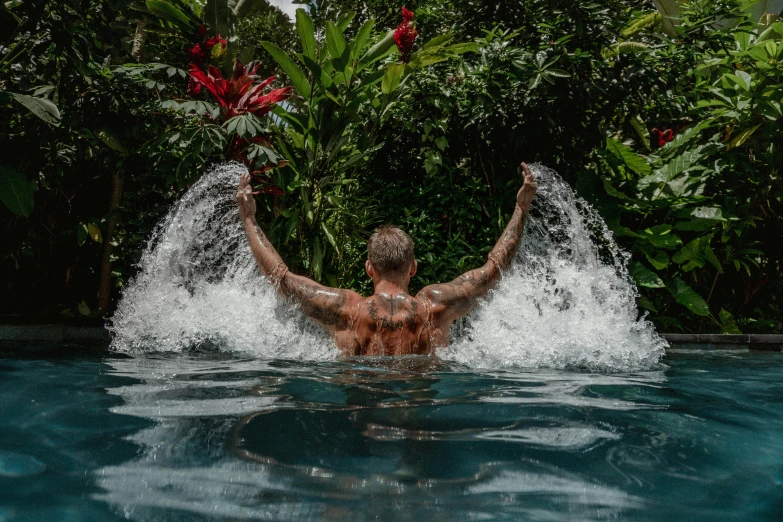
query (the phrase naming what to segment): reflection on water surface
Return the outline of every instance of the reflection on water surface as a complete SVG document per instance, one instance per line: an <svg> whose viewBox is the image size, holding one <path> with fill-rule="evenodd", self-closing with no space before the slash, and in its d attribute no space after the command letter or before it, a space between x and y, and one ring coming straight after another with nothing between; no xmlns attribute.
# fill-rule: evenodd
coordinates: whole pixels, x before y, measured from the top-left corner
<svg viewBox="0 0 783 522"><path fill-rule="evenodd" d="M476 371L426 358L364 359L325 363L177 356L93 360L5 361L0 388L4 413L0 451L0 520L74 519L189 520L623 520L778 520L783 510L783 446L779 434L783 425L783 355L670 356L660 370L630 374L598 374L558 371ZM44 485L53 493L42 503L37 500Z"/></svg>

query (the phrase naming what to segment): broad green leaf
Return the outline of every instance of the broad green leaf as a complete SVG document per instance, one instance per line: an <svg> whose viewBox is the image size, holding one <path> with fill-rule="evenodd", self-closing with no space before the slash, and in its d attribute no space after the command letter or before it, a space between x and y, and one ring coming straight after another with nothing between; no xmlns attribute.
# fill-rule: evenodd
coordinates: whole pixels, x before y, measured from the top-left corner
<svg viewBox="0 0 783 522"><path fill-rule="evenodd" d="M448 46L443 49L453 55L457 55L475 51L480 48L479 44L475 42L466 42Z"/></svg>
<svg viewBox="0 0 783 522"><path fill-rule="evenodd" d="M20 173L10 166L0 166L0 200L14 213L20 216L25 217L29 216L34 207L33 188L24 175Z"/></svg>
<svg viewBox="0 0 783 522"><path fill-rule="evenodd" d="M333 23L329 21L326 25L325 33L326 33L327 50L332 58L336 59L341 57L346 50L347 44L344 36L338 27Z"/></svg>
<svg viewBox="0 0 783 522"><path fill-rule="evenodd" d="M300 95L307 100L309 100L311 93L310 85L305 75L292 59L281 49L273 43L262 40L261 44L264 48L281 67L291 80L295 88Z"/></svg>
<svg viewBox="0 0 783 522"><path fill-rule="evenodd" d="M420 52L414 53L408 65L409 69L418 69L454 58L456 56L444 49L424 53Z"/></svg>
<svg viewBox="0 0 783 522"><path fill-rule="evenodd" d="M691 127L680 133L675 135L673 140L666 144L656 152L658 156L665 159L671 157L676 153L684 146L700 136L702 130L711 124L709 121L705 121L693 127Z"/></svg>
<svg viewBox="0 0 783 522"><path fill-rule="evenodd" d="M621 192L612 186L611 180L604 179L603 184L604 188L609 195L622 200L629 201L636 201L635 199L631 198L625 194Z"/></svg>
<svg viewBox="0 0 783 522"><path fill-rule="evenodd" d="M665 286L663 282L658 275L653 272L640 263L632 260L628 265L629 272L632 278L636 281L637 285L650 288L664 288Z"/></svg>
<svg viewBox="0 0 783 522"><path fill-rule="evenodd" d="M370 19L360 28L351 44L351 58L352 62L358 59L359 55L363 50L371 33L374 26L374 20Z"/></svg>
<svg viewBox="0 0 783 522"><path fill-rule="evenodd" d="M751 35L748 31L737 31L734 33L734 37L736 44L737 50L742 51L747 50L750 45L750 41Z"/></svg>
<svg viewBox="0 0 783 522"><path fill-rule="evenodd" d="M669 265L670 261L669 257L667 253L661 250L653 250L644 254L652 266L658 270L664 269Z"/></svg>
<svg viewBox="0 0 783 522"><path fill-rule="evenodd" d="M282 119L282 120L295 126L303 132L308 131L308 124L309 120L307 115L298 113L290 112L280 105L276 105L272 110L272 113Z"/></svg>
<svg viewBox="0 0 783 522"><path fill-rule="evenodd" d="M722 334L742 334L732 314L722 308L719 314L719 319L721 324Z"/></svg>
<svg viewBox="0 0 783 522"><path fill-rule="evenodd" d="M296 26L303 52L303 56L311 60L315 60L316 58L315 52L316 46L314 25L312 19L303 8L298 8L296 11Z"/></svg>
<svg viewBox="0 0 783 522"><path fill-rule="evenodd" d="M661 168L657 169L650 175L639 180L639 187L643 188L656 183L665 183L670 181L695 165L702 159L702 155L696 151L688 151L676 156Z"/></svg>
<svg viewBox="0 0 783 522"><path fill-rule="evenodd" d="M47 123L57 125L60 119L60 114L55 104L45 98L34 97L26 95L14 93L9 93L16 101L24 106L35 115Z"/></svg>
<svg viewBox="0 0 783 522"><path fill-rule="evenodd" d="M227 50L227 45L225 48L222 44L218 44L213 46L210 54L213 59L216 59L224 55Z"/></svg>
<svg viewBox="0 0 783 522"><path fill-rule="evenodd" d="M326 222L321 222L321 226L329 242L339 255L341 251L336 240L336 236L334 232L330 226Z"/></svg>
<svg viewBox="0 0 783 522"><path fill-rule="evenodd" d="M743 71L736 71L736 74L727 74L723 77L735 84L745 91L749 91L751 87L752 77L747 73Z"/></svg>
<svg viewBox="0 0 783 522"><path fill-rule="evenodd" d="M709 308L705 300L685 282L681 278L677 278L673 281L666 285L667 289L679 304L684 306L697 315L702 316L708 316L710 313Z"/></svg>
<svg viewBox="0 0 783 522"><path fill-rule="evenodd" d="M327 90L333 85L331 77L313 60L305 56L303 57L303 61L312 74L314 79L323 90Z"/></svg>
<svg viewBox="0 0 783 522"><path fill-rule="evenodd" d="M370 48L361 58L358 66L357 71L362 69L396 50L396 46L394 40L394 30L390 30L384 37Z"/></svg>
<svg viewBox="0 0 783 522"><path fill-rule="evenodd" d="M446 33L434 37L422 45L419 50L421 52L425 51L429 49L434 49L442 47L454 38L454 34Z"/></svg>
<svg viewBox="0 0 783 522"><path fill-rule="evenodd" d="M182 28L187 28L191 27L191 20L186 14L170 3L163 0L146 0L146 6L151 13Z"/></svg>
<svg viewBox="0 0 783 522"><path fill-rule="evenodd" d="M755 132L759 128L761 127L761 123L749 129L747 129L738 134L735 138L731 140L727 146L727 150L738 147L745 143Z"/></svg>
<svg viewBox="0 0 783 522"><path fill-rule="evenodd" d="M97 226L92 223L87 223L87 231L89 236L94 242L98 243L102 243L103 241L101 230Z"/></svg>
<svg viewBox="0 0 783 522"><path fill-rule="evenodd" d="M771 40L765 42L764 46L766 50L770 57L777 57L778 51L778 47L775 41Z"/></svg>
<svg viewBox="0 0 783 522"><path fill-rule="evenodd" d="M688 221L681 221L675 224L674 228L677 230L698 231L703 231L714 227L720 223L726 222L729 216L724 215L724 210L719 207L700 207L693 209L685 209L674 213L675 216L683 218L693 218Z"/></svg>
<svg viewBox="0 0 783 522"><path fill-rule="evenodd" d="M682 245L681 239L675 234L671 233L672 227L669 225L658 225L638 232L638 237L643 240L658 248L672 249Z"/></svg>
<svg viewBox="0 0 783 522"><path fill-rule="evenodd" d="M84 316L89 316L91 312L90 308L84 300L82 300L79 304L78 302L77 308L80 314Z"/></svg>
<svg viewBox="0 0 783 522"><path fill-rule="evenodd" d="M722 271L720 264L714 254L710 245L713 235L711 234L693 240L688 243L671 258L675 263L684 264L683 271L688 272L696 268L702 268L708 260L721 273Z"/></svg>
<svg viewBox="0 0 783 522"><path fill-rule="evenodd" d="M642 176L647 176L653 171L647 160L634 152L631 148L612 138L607 138L607 149L633 171Z"/></svg>
<svg viewBox="0 0 783 522"><path fill-rule="evenodd" d="M127 154L128 151L117 137L111 131L106 128L101 128L96 132L96 136L106 145L113 150L122 154Z"/></svg>
<svg viewBox="0 0 783 522"><path fill-rule="evenodd" d="M381 85L381 90L383 94L388 95L399 87L405 67L405 64L395 63L387 66L386 72Z"/></svg>
<svg viewBox="0 0 783 522"><path fill-rule="evenodd" d="M357 13L354 11L349 11L341 14L338 18L336 25L339 28L340 32L344 34L346 30L355 17Z"/></svg>

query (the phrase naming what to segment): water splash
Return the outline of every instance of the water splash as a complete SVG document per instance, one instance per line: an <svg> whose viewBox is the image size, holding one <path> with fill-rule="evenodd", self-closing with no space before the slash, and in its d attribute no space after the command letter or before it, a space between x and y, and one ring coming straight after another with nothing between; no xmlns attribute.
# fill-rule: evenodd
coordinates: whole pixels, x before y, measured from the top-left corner
<svg viewBox="0 0 783 522"><path fill-rule="evenodd" d="M539 188L516 260L489 301L468 317L456 340L441 356L474 367L542 367L632 371L651 368L658 363L667 344L655 331L651 323L639 317L635 301L637 290L627 271L628 254L619 249L605 223L592 207L574 194L568 185L552 170L534 165L533 170Z"/></svg>
<svg viewBox="0 0 783 522"><path fill-rule="evenodd" d="M217 166L203 176L172 208L156 229L140 261L140 273L126 288L112 321L115 337L111 346L116 351L136 354L151 352L180 352L206 349L248 353L261 357L332 359L339 353L324 334L300 314L282 302L259 274L239 218L234 198L240 175L247 170L239 163L225 163Z"/></svg>
<svg viewBox="0 0 783 522"><path fill-rule="evenodd" d="M635 303L636 289L626 272L626 255L617 247L600 216L573 193L554 171L538 166L533 168L540 188L516 262L491 298L454 331L454 342L438 356L474 367L494 368L525 367L580 368L607 371L631 371L651 368L658 363L666 345L647 320L639 319ZM113 350L135 354L157 351L182 352L206 348L247 353L255 356L322 360L334 358L339 354L327 336L294 309L281 301L258 273L237 214L234 196L240 174L246 171L241 164L229 163L215 167L187 192L155 230L140 263L140 273L126 289L113 320Z"/></svg>

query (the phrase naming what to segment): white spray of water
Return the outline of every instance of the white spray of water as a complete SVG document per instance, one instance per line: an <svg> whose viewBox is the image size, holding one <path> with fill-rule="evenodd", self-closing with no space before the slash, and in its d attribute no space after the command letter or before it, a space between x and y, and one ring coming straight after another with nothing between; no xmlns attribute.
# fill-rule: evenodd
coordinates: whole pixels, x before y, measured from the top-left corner
<svg viewBox="0 0 783 522"><path fill-rule="evenodd" d="M667 344L655 331L651 323L639 317L636 305L637 290L627 271L628 254L619 249L605 223L593 208L575 195L568 185L552 170L534 165L533 170L539 188L514 266L504 277L491 299L469 316L456 341L440 356L474 367L543 367L630 371L650 368L658 363Z"/></svg>
<svg viewBox="0 0 783 522"><path fill-rule="evenodd" d="M626 256L618 249L602 219L551 170L535 166L539 190L517 260L490 299L456 330L452 345L437 355L477 368L535 367L580 368L608 371L631 371L651 368L658 363L666 345L649 322L637 318L636 289L625 270ZM141 260L139 275L127 287L113 319L113 350L135 354L157 351L186 351L203 348L243 352L260 357L325 360L339 355L329 338L297 311L282 302L258 272L238 217L234 196L240 175L246 169L238 163L221 164L206 174L183 197L157 227Z"/></svg>
<svg viewBox="0 0 783 522"><path fill-rule="evenodd" d="M203 176L173 207L154 231L140 262L140 273L126 288L112 321L115 337L112 344L114 350L127 353L176 352L209 349L244 352L263 357L314 359L329 359L337 356L337 350L320 330L281 301L258 271L238 216L235 197L240 174L246 172L245 167L237 163L225 163L217 166Z"/></svg>

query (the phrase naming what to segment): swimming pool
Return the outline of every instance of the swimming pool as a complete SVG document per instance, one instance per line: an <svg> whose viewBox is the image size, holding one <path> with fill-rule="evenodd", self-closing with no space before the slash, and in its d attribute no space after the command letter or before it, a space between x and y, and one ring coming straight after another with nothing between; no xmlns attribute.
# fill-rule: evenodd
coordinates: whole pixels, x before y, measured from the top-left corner
<svg viewBox="0 0 783 522"><path fill-rule="evenodd" d="M222 354L163 355L132 358L112 357L0 358L0 520L510 520L620 520L765 521L783 518L783 353L702 352L668 354L656 371L607 374L554 370L482 371L420 357L324 362L248 359Z"/></svg>

